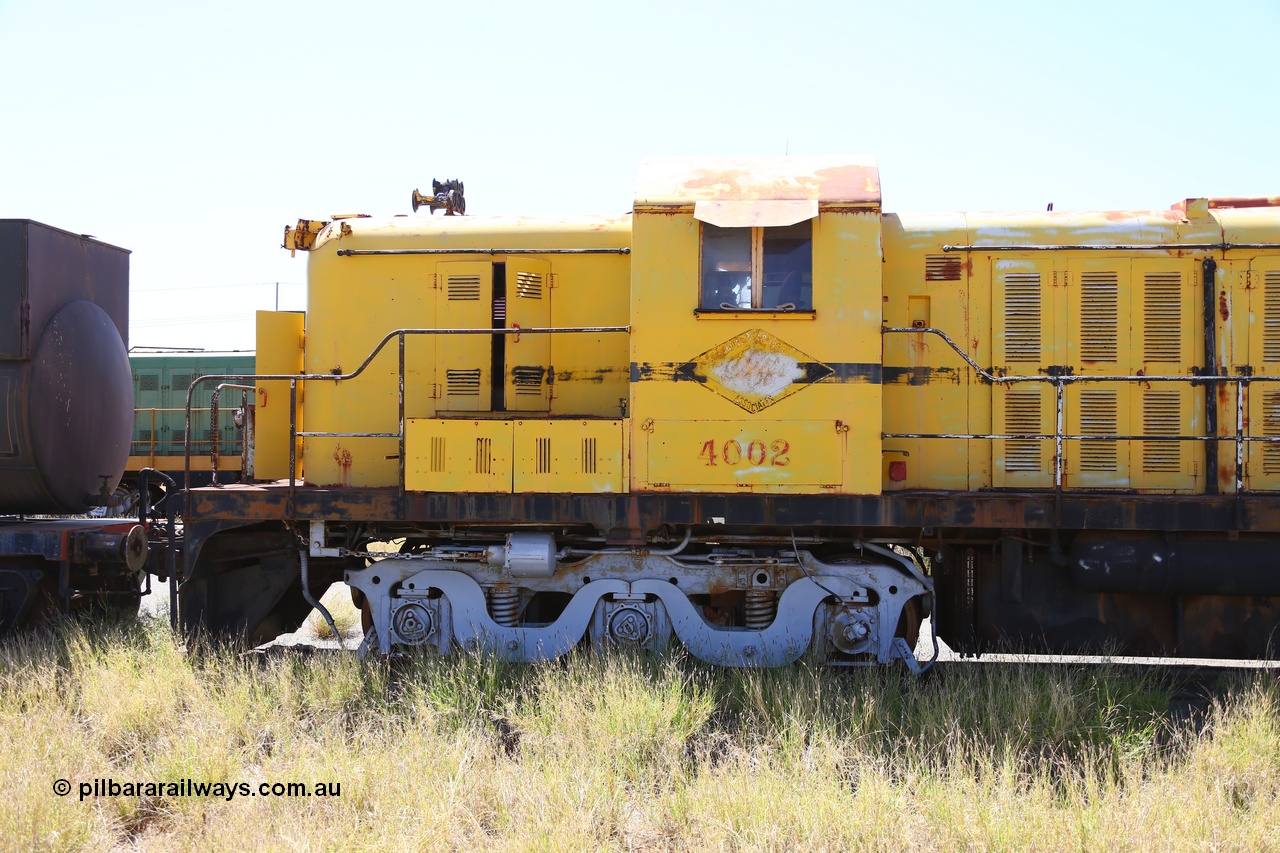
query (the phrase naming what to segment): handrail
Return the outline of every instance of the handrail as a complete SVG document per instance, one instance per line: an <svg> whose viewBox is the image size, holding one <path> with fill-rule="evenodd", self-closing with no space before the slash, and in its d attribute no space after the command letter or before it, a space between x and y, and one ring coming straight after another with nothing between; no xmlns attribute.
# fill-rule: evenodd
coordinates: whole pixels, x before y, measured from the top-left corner
<svg viewBox="0 0 1280 853"><path fill-rule="evenodd" d="M138 426L138 416L145 413L150 415L149 430L150 438L144 440L130 439L130 456L144 457L152 460L163 457L178 455L177 446L183 442L172 439L158 440L156 430L156 413L178 413L186 411L181 407L134 407L134 425L135 433ZM210 438L206 439L193 439L193 444L198 446L206 443L216 446L229 443L243 442L243 439L234 439ZM196 407L191 409L192 414L207 413L212 414L212 407ZM135 446L146 444L145 452L134 452ZM158 452L158 448L172 448L174 452Z"/></svg>
<svg viewBox="0 0 1280 853"><path fill-rule="evenodd" d="M1196 441L1211 442L1232 439L1236 448L1235 482L1237 499L1244 491L1244 446L1249 442L1280 443L1280 436L1245 436L1244 400L1246 386L1255 383L1280 382L1280 376L1198 374L1181 376L1173 375L1093 375L1071 374L1017 375L1011 376L999 375L983 368L939 328L923 327L883 327L884 334L931 334L941 338L981 379L994 385L1009 385L1023 383L1040 383L1053 385L1055 389L1055 432L1051 434L1009 434L881 433L882 438L976 440L1034 440L1055 442L1054 491L1062 490L1064 474L1063 443L1069 441ZM1099 382L1118 383L1182 383L1215 386L1228 383L1236 384L1236 435L1174 436L1067 435L1064 431L1064 390L1067 385Z"/></svg>
<svg viewBox="0 0 1280 853"><path fill-rule="evenodd" d="M1025 382L1042 382L1054 384L1062 383L1067 384L1092 381L1179 382L1206 383L1224 381L1264 382L1269 381L1280 382L1280 376L1237 376L1208 374L1199 374L1187 376L1171 375L1097 375L1071 374L1051 375L1047 374L1003 376L984 369L943 331L933 327L884 327L881 331L886 334L893 333L933 334L941 338L983 379L994 384L1007 384Z"/></svg>
<svg viewBox="0 0 1280 853"><path fill-rule="evenodd" d="M1261 250L1280 248L1280 243L1234 243L1226 241L1191 243L1099 244L1000 244L981 245L975 244L956 245L944 244L941 248L944 253L1023 252L1095 251L1120 252L1148 251L1155 252L1188 251L1204 251Z"/></svg>
<svg viewBox="0 0 1280 853"><path fill-rule="evenodd" d="M217 440L212 437L217 435L219 420L219 406L220 396L223 390L228 388L242 391L242 406L247 410L250 405L248 401L249 392L256 392L256 386L226 382L216 386L211 396L210 411L210 423L209 430L212 442ZM218 468L220 454L218 444L211 444L210 449L211 473L211 481L213 485L218 485ZM246 444L242 443L242 454Z"/></svg>
<svg viewBox="0 0 1280 853"><path fill-rule="evenodd" d="M398 340L399 358L398 372L400 421L398 437L400 446L400 490L404 488L404 449L405 419L404 414L405 340L409 336L462 335L484 335L591 334L630 333L630 325L617 326L541 327L519 328L404 328L391 331L384 336L355 370L347 373L325 374L213 374L194 378L186 392L186 443L184 447L184 506L187 514L191 509L190 482L190 431L191 403L195 389L203 383L214 381L226 383L243 382L288 381L290 385L290 438L289 494L286 514L292 515L296 493L297 383L322 380L335 382L348 381L360 376L393 339ZM308 435L321 436L328 434L316 432ZM381 437L394 437L388 433Z"/></svg>

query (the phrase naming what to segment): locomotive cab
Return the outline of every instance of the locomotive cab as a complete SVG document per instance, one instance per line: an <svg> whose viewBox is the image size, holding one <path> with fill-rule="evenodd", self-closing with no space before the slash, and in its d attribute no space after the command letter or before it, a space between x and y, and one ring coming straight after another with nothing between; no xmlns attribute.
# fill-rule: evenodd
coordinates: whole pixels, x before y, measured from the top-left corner
<svg viewBox="0 0 1280 853"><path fill-rule="evenodd" d="M789 158L652 159L643 164L636 190L631 294L632 488L636 491L667 491L871 494L880 493L880 335L881 311L880 202L878 171L870 158L793 157Z"/></svg>

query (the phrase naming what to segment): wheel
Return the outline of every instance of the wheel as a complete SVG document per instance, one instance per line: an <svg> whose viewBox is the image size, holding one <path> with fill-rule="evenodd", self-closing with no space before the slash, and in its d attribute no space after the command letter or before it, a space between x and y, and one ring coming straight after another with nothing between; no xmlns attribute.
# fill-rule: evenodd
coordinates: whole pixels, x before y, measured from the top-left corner
<svg viewBox="0 0 1280 853"><path fill-rule="evenodd" d="M354 587L350 587L350 594L353 605L360 609L362 634L366 635L373 626L373 619L371 611L371 606L363 592Z"/></svg>
<svg viewBox="0 0 1280 853"><path fill-rule="evenodd" d="M895 637L903 637L907 642L909 647L914 651L918 641L923 616L922 597L917 595L904 603L900 618L895 633Z"/></svg>

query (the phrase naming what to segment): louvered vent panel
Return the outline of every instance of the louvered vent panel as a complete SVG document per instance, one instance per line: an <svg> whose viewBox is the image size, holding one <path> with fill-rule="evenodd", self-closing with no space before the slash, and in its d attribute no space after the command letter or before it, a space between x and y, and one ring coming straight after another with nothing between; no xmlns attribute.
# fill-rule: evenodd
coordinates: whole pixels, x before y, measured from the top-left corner
<svg viewBox="0 0 1280 853"><path fill-rule="evenodd" d="M1081 356L1083 360L1097 362L1115 362L1117 350L1118 318L1118 277L1115 271L1091 271L1081 273Z"/></svg>
<svg viewBox="0 0 1280 853"><path fill-rule="evenodd" d="M1265 310L1263 335L1264 351L1264 361L1270 363L1280 362L1280 271L1267 271L1264 277Z"/></svg>
<svg viewBox="0 0 1280 853"><path fill-rule="evenodd" d="M593 474L597 473L597 439L592 437L582 439L582 473L589 474Z"/></svg>
<svg viewBox="0 0 1280 853"><path fill-rule="evenodd" d="M144 374L138 377L138 390L154 392L159 390L159 379L158 375L152 374Z"/></svg>
<svg viewBox="0 0 1280 853"><path fill-rule="evenodd" d="M1179 393L1175 391L1152 391L1145 394L1143 401L1143 434L1149 436L1171 436L1180 434L1181 420ZM1145 441L1143 445L1143 471L1150 473L1178 473L1180 469L1180 442L1170 441Z"/></svg>
<svg viewBox="0 0 1280 853"><path fill-rule="evenodd" d="M171 378L171 390L180 390L184 392L188 389L194 379L194 375L190 374L174 374Z"/></svg>
<svg viewBox="0 0 1280 853"><path fill-rule="evenodd" d="M1146 273L1144 280L1144 362L1181 362L1182 309L1181 288L1181 274L1176 272Z"/></svg>
<svg viewBox="0 0 1280 853"><path fill-rule="evenodd" d="M447 394L451 396L479 396L480 390L481 369L467 370L446 370L446 376Z"/></svg>
<svg viewBox="0 0 1280 853"><path fill-rule="evenodd" d="M535 469L537 474L545 474L551 472L551 439L548 437L537 438L536 445L537 443L536 464Z"/></svg>
<svg viewBox="0 0 1280 853"><path fill-rule="evenodd" d="M505 297L494 298L492 318L498 325L505 325L506 319L506 302Z"/></svg>
<svg viewBox="0 0 1280 853"><path fill-rule="evenodd" d="M1041 357L1041 276L1036 273L1012 273L1005 276L1005 354L1008 361L1039 362Z"/></svg>
<svg viewBox="0 0 1280 853"><path fill-rule="evenodd" d="M1118 435L1117 392L1108 390L1086 390L1081 392L1080 403L1080 422L1081 434L1086 436ZM1117 443L1113 441L1080 441L1079 446L1081 472L1117 472Z"/></svg>
<svg viewBox="0 0 1280 853"><path fill-rule="evenodd" d="M178 444L185 444L186 438L186 432L185 428L173 430L171 434L171 443Z"/></svg>
<svg viewBox="0 0 1280 853"><path fill-rule="evenodd" d="M1041 396L1039 391L1010 391L1005 398L1005 431L1009 434L1041 434ZM1040 472L1042 468L1042 442L1035 439L1010 439L1005 441L1005 472Z"/></svg>
<svg viewBox="0 0 1280 853"><path fill-rule="evenodd" d="M537 366L517 366L512 369L512 381L517 395L541 395L541 387L545 369Z"/></svg>
<svg viewBox="0 0 1280 853"><path fill-rule="evenodd" d="M430 465L429 470L433 473L443 473L446 468L446 439L442 436L434 436L431 438L430 457Z"/></svg>
<svg viewBox="0 0 1280 853"><path fill-rule="evenodd" d="M452 275L447 277L447 299L451 301L479 301L481 287L479 275Z"/></svg>
<svg viewBox="0 0 1280 853"><path fill-rule="evenodd" d="M542 274L523 271L516 273L516 291L519 298L542 299L543 293L543 278Z"/></svg>
<svg viewBox="0 0 1280 853"><path fill-rule="evenodd" d="M1263 437L1280 437L1280 390L1265 392L1263 400ZM1268 475L1280 474L1280 443L1264 442L1263 447L1263 473Z"/></svg>
<svg viewBox="0 0 1280 853"><path fill-rule="evenodd" d="M958 255L926 255L925 281L959 281L962 277L962 260Z"/></svg>
<svg viewBox="0 0 1280 853"><path fill-rule="evenodd" d="M492 440L489 438L476 438L475 471L478 474L491 474L491 446Z"/></svg>

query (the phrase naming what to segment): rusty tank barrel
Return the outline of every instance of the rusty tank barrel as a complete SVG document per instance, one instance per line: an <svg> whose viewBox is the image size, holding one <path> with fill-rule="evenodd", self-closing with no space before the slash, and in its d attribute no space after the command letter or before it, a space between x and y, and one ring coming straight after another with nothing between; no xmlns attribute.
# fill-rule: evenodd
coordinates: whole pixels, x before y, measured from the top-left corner
<svg viewBox="0 0 1280 853"><path fill-rule="evenodd" d="M128 251L28 220L0 220L0 513L75 513L104 502L124 474L133 424L132 376L127 353L128 303Z"/></svg>

